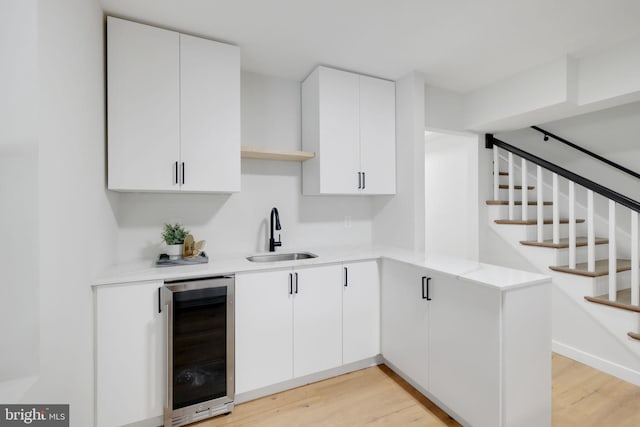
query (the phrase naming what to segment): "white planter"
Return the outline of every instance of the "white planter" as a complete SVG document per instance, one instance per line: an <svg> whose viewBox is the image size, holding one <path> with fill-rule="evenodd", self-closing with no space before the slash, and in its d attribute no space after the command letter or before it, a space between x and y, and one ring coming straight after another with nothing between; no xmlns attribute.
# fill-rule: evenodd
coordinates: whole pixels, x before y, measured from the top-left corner
<svg viewBox="0 0 640 427"><path fill-rule="evenodd" d="M183 244L176 244L172 245L166 245L166 254L169 255L170 259L177 259L182 258L183 254L184 246Z"/></svg>

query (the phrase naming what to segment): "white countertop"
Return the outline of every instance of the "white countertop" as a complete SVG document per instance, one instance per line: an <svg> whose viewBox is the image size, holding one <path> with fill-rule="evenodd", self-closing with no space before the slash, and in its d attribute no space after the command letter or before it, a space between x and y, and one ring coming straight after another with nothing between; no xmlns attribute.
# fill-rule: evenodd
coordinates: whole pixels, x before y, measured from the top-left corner
<svg viewBox="0 0 640 427"><path fill-rule="evenodd" d="M146 262L118 265L110 269L102 276L93 282L92 286L145 281L184 279L263 270L269 270L305 266L376 259L389 259L451 275L461 279L471 280L482 285L505 290L534 285L550 281L548 276L453 257L437 256L427 256L422 252L382 246L362 246L358 247L341 247L307 248L299 252L311 252L319 257L293 261L267 262L249 262L245 257L253 254L244 254L210 257L209 263L187 266L155 267L152 262ZM288 248L281 253L298 252L293 249Z"/></svg>

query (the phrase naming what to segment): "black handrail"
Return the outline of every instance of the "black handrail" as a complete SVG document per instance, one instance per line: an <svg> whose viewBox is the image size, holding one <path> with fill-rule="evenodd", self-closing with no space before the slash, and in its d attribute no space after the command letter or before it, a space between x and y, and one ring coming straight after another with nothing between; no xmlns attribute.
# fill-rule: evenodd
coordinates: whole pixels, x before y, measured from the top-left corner
<svg viewBox="0 0 640 427"><path fill-rule="evenodd" d="M615 168L619 170L632 176L637 179L640 179L640 174L599 155L591 151L577 145L563 138L545 130L537 126L531 126L531 128L545 135L545 140L547 140L546 137L550 137L560 142L586 154Z"/></svg>
<svg viewBox="0 0 640 427"><path fill-rule="evenodd" d="M494 145L501 148L529 161L580 185L624 206L635 211L640 212L640 204L639 202L581 176L550 162L509 144L494 137L493 134L485 134L485 148L493 148Z"/></svg>

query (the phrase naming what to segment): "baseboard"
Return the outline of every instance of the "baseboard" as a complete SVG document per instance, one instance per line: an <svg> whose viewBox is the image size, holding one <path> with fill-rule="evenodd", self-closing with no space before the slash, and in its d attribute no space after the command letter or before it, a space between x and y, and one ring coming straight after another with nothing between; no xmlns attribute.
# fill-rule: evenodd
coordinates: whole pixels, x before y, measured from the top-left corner
<svg viewBox="0 0 640 427"><path fill-rule="evenodd" d="M552 350L557 353L599 370L640 387L640 372L634 370L586 352L553 340L552 343Z"/></svg>
<svg viewBox="0 0 640 427"><path fill-rule="evenodd" d="M369 367L377 365L382 363L382 357L379 355L377 356L324 371L293 379L259 389L237 394L235 396L234 403L238 404L253 400L280 392L305 385Z"/></svg>
<svg viewBox="0 0 640 427"><path fill-rule="evenodd" d="M164 421L162 416L157 416L159 417L156 417L137 422L129 424L121 427L161 427L164 425Z"/></svg>

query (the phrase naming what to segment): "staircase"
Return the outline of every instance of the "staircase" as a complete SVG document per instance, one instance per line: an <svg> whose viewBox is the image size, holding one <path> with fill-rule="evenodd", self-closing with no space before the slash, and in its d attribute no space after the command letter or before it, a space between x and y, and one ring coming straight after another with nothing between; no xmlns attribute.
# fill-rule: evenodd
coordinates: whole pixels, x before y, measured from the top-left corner
<svg viewBox="0 0 640 427"><path fill-rule="evenodd" d="M544 274L551 276L555 285L574 300L601 324L640 360L640 272L638 228L638 210L628 208L628 200L614 200L619 194L610 191L603 195L601 186L523 151L487 135L487 148L493 148L493 200L487 200L489 226L531 264ZM628 245L616 244L616 237L622 234L616 227L616 209L628 209L631 222ZM594 196L607 199L609 210L607 219L594 216ZM596 228L604 235L596 236ZM617 256L624 252L629 252L628 256ZM576 197L577 191L585 197Z"/></svg>

